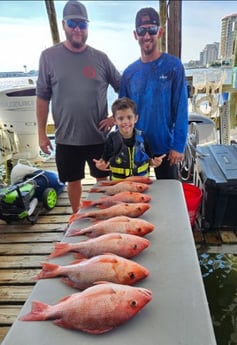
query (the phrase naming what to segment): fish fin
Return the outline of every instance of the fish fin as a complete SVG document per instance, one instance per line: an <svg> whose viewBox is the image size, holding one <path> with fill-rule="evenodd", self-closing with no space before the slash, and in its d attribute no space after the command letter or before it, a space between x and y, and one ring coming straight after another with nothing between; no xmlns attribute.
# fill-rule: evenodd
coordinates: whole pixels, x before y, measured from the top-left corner
<svg viewBox="0 0 237 345"><path fill-rule="evenodd" d="M83 261L88 260L88 258L81 256L83 257L76 259L78 260L75 260L69 264L72 265L77 264Z"/></svg>
<svg viewBox="0 0 237 345"><path fill-rule="evenodd" d="M99 204L95 206L98 208L101 209L105 209L108 207L104 204Z"/></svg>
<svg viewBox="0 0 237 345"><path fill-rule="evenodd" d="M93 206L93 201L87 200L82 200L81 203L81 208L86 208L92 206Z"/></svg>
<svg viewBox="0 0 237 345"><path fill-rule="evenodd" d="M49 305L41 302L39 301L33 301L31 307L31 312L30 312L27 314L20 317L19 320L24 321L39 321L46 320L46 312L48 309Z"/></svg>
<svg viewBox="0 0 237 345"><path fill-rule="evenodd" d="M63 297L59 299L57 303L65 302L66 301L74 297L71 295L65 295L67 296L63 296Z"/></svg>
<svg viewBox="0 0 237 345"><path fill-rule="evenodd" d="M55 257L61 256L67 254L70 250L70 244L65 242L64 243L62 242L56 242L58 243L54 243L54 249L52 253L50 254L48 258L51 259Z"/></svg>
<svg viewBox="0 0 237 345"><path fill-rule="evenodd" d="M96 224L102 221L102 220L97 219L95 218L91 218L90 221L94 224Z"/></svg>
<svg viewBox="0 0 237 345"><path fill-rule="evenodd" d="M81 289L79 285L75 282L71 280L67 277L62 278L60 280L64 283L73 288Z"/></svg>
<svg viewBox="0 0 237 345"><path fill-rule="evenodd" d="M97 193L102 192L101 188L99 187L93 187L87 192L92 193Z"/></svg>
<svg viewBox="0 0 237 345"><path fill-rule="evenodd" d="M114 185L118 183L118 181L101 181L100 184L102 186L109 186Z"/></svg>
<svg viewBox="0 0 237 345"><path fill-rule="evenodd" d="M71 264L76 263L83 261L82 259L86 259L86 257L79 253L75 253L74 256L74 257L76 260Z"/></svg>
<svg viewBox="0 0 237 345"><path fill-rule="evenodd" d="M51 277L55 277L56 275L56 273L59 267L59 265L51 263L42 263L42 271L38 274L36 275L36 279L42 279Z"/></svg>
<svg viewBox="0 0 237 345"><path fill-rule="evenodd" d="M68 329L72 329L72 325L68 322L65 321L65 319L59 318L61 319L57 319L53 321L54 324L61 327Z"/></svg>
<svg viewBox="0 0 237 345"><path fill-rule="evenodd" d="M111 284L111 282L107 281L95 281L97 282L93 282L93 285L108 284Z"/></svg>
<svg viewBox="0 0 237 345"><path fill-rule="evenodd" d="M113 327L107 327L109 328L99 329L92 329L82 328L81 330L88 333L93 334L101 334L109 331L113 329Z"/></svg>
<svg viewBox="0 0 237 345"><path fill-rule="evenodd" d="M103 256L104 254L105 256L105 252L102 256L100 260L101 263L105 262L105 263L109 262L110 263L117 263L118 261L118 255L111 253L106 253L108 255L113 256L108 258L107 257L103 258Z"/></svg>

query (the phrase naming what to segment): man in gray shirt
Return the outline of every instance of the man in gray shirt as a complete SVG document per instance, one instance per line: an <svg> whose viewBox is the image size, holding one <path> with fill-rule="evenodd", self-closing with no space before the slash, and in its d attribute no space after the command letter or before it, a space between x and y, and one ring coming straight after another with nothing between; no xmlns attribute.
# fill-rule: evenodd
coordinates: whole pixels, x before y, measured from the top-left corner
<svg viewBox="0 0 237 345"><path fill-rule="evenodd" d="M120 81L120 74L106 54L87 45L88 29L88 18L87 11L84 5L77 1L68 1L64 7L62 24L66 37L65 41L43 51L40 57L39 66L39 73L36 92L37 96L37 114L39 141L40 149L48 155L53 148L46 132L50 100L52 109L52 114L55 125L56 161L59 177L62 182L67 182L68 194L73 213L79 211L81 194L81 181L84 177L85 163L89 164L90 174L98 180L106 178L108 172L98 170L93 162L94 158L100 159L103 151L105 135L113 125L113 117L108 117L107 100L107 90L109 85L118 93Z"/></svg>

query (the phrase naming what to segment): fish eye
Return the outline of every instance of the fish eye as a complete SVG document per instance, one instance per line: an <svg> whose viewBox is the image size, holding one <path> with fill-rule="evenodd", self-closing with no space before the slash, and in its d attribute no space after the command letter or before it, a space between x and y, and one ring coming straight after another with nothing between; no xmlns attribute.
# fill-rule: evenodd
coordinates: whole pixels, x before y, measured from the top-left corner
<svg viewBox="0 0 237 345"><path fill-rule="evenodd" d="M135 244L134 243L133 249L137 249L137 245Z"/></svg>
<svg viewBox="0 0 237 345"><path fill-rule="evenodd" d="M129 275L130 278L133 279L135 278L135 276L134 272L130 272Z"/></svg>
<svg viewBox="0 0 237 345"><path fill-rule="evenodd" d="M136 307L137 305L137 301L136 300L132 300L130 303L130 304L132 307Z"/></svg>
<svg viewBox="0 0 237 345"><path fill-rule="evenodd" d="M137 232L140 233L141 233L142 229L139 227L138 229L137 227Z"/></svg>

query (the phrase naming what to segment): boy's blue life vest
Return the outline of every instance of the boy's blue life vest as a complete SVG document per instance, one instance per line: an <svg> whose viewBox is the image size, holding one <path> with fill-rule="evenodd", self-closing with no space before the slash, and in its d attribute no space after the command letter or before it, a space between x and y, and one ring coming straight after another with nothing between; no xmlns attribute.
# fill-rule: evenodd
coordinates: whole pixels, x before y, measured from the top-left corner
<svg viewBox="0 0 237 345"><path fill-rule="evenodd" d="M150 158L145 151L143 132L139 130L135 129L135 139L133 147L128 147L124 142L119 132L117 131L111 134L111 138L113 142L114 156L110 160L110 167L112 174L112 179L120 179L125 178L129 176L142 176L148 174L149 164Z"/></svg>

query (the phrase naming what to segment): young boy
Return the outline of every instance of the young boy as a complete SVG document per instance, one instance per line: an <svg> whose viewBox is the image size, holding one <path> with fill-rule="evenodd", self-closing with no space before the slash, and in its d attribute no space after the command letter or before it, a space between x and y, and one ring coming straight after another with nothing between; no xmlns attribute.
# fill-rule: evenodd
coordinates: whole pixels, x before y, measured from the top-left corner
<svg viewBox="0 0 237 345"><path fill-rule="evenodd" d="M102 158L99 160L94 159L97 168L104 171L111 171L111 179L121 179L135 175L148 175L149 167L158 167L162 162L165 155L158 157L152 157L152 153L148 143L144 135L143 131L134 128L138 118L135 103L130 99L126 97L115 100L112 106L112 110L114 121L114 123L117 127L116 131L109 133L108 137L105 143L104 152Z"/></svg>

